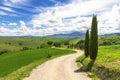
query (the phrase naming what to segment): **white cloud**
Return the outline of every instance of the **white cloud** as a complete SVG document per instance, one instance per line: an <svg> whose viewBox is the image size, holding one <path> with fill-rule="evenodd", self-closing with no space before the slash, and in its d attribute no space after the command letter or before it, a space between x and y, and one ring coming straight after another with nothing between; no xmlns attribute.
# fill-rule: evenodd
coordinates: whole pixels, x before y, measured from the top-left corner
<svg viewBox="0 0 120 80"><path fill-rule="evenodd" d="M3 11L0 11L0 15L6 15L8 14Z"/></svg>
<svg viewBox="0 0 120 80"><path fill-rule="evenodd" d="M19 27L11 29L10 28L6 28L4 27L5 25L0 27L0 35L3 36L1 35L8 36L20 36L29 35L31 31L34 31L32 29L27 27L24 21L19 21L20 24ZM15 23L10 23L7 25L13 26L11 25L17 26L19 24Z"/></svg>
<svg viewBox="0 0 120 80"><path fill-rule="evenodd" d="M107 1L103 0L85 0L87 1L81 0L72 0L71 3L61 6L58 5L54 7L40 8L40 14L36 15L34 15L32 20L31 21L34 27L45 27L47 29L46 27L52 27L56 29L57 28L59 28L57 33L60 33L65 30L68 31L75 31L73 30L85 31L86 29L91 27L92 16L93 14L97 14L98 18L99 32L99 34L112 33L118 32L119 31L115 29L118 27L119 27L120 22L119 17L120 19L120 3L118 6L118 2L120 2L120 1L116 0L111 0ZM104 24L104 22L106 19L107 21ZM37 8L37 11L39 11L39 8Z"/></svg>
<svg viewBox="0 0 120 80"><path fill-rule="evenodd" d="M19 6L24 4L29 0L4 0L2 1L4 5L12 7L14 6L15 7L19 7L17 6L21 7Z"/></svg>
<svg viewBox="0 0 120 80"><path fill-rule="evenodd" d="M8 7L6 7L0 6L0 9L11 12L15 12L15 11Z"/></svg>
<svg viewBox="0 0 120 80"><path fill-rule="evenodd" d="M33 27L27 27L25 22L23 21L19 21L20 25L17 25L18 27L14 29L8 29L3 27L0 27L0 34L1 36L4 32L5 35L20 35L18 36L25 35L29 35L38 36L49 35L61 33L65 33L74 31L78 31L85 32L86 30L87 29L91 27L92 15L94 14L92 13L97 14L98 20L99 34L104 34L120 32L120 4L118 4L120 1L116 0L111 0L107 1L103 0L71 0L71 2L67 4L61 5L57 5L53 7L41 8L36 8L36 11L39 11L39 14L33 16L32 20L28 23L33 25ZM12 3L16 4L20 2L14 2L18 0L16 0ZM5 0L3 1L7 1L9 0ZM55 0L51 0L49 1L53 1ZM14 25L12 22L11 25L13 24Z"/></svg>
<svg viewBox="0 0 120 80"><path fill-rule="evenodd" d="M14 13L15 14L8 14L10 13L6 12L7 15L14 16L18 16L18 14L22 14L21 15L24 13L19 13L19 10L18 13L16 9L20 9L29 11L29 8L26 8L29 6L30 8L29 1L30 0L2 0L1 3L3 6L0 7L0 9Z"/></svg>
<svg viewBox="0 0 120 80"><path fill-rule="evenodd" d="M113 6L110 11L104 13L99 16L98 15L99 25L99 31L101 34L105 34L114 33L120 32L120 29L116 29L119 28L120 28L120 24L119 26L120 22L120 19L119 21L120 17L120 4L118 5L113 5Z"/></svg>
<svg viewBox="0 0 120 80"><path fill-rule="evenodd" d="M14 23L9 23L8 26L17 26L17 23L13 22Z"/></svg>

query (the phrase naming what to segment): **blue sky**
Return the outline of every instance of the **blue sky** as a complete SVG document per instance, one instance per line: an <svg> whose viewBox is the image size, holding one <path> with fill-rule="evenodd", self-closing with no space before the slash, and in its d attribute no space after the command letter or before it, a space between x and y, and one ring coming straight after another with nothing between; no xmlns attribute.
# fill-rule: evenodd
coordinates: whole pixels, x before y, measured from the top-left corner
<svg viewBox="0 0 120 80"><path fill-rule="evenodd" d="M76 31L85 32L87 28L88 29L90 28L91 24L92 15L95 14L97 15L98 19L98 24L99 34L103 34L118 33L120 32L120 0L111 0L107 1L103 0L1 0L0 3L0 36L23 36L27 35L40 36L50 35L62 33L66 33Z"/></svg>

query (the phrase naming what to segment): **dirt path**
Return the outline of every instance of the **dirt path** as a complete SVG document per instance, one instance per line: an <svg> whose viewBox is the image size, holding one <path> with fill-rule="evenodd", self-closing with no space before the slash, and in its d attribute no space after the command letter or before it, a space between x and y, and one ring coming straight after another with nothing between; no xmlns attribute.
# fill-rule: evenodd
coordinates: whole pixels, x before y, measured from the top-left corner
<svg viewBox="0 0 120 80"><path fill-rule="evenodd" d="M75 63L75 59L79 56L83 54L81 51L77 51L77 53L63 56L52 60L48 61L43 64L39 66L31 72L30 76L22 80L92 80L88 77L87 77L86 73L82 72L74 72L78 69Z"/></svg>

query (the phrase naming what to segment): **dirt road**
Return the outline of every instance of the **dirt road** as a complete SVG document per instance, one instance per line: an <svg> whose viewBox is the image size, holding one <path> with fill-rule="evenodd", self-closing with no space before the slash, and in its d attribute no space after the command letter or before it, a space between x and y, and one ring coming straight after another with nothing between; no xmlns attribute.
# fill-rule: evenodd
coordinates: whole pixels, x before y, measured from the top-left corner
<svg viewBox="0 0 120 80"><path fill-rule="evenodd" d="M52 60L46 62L39 66L31 72L30 76L22 80L92 80L88 77L87 76L85 72L75 72L77 69L78 71L78 69L75 63L75 59L79 56L83 54L81 51L77 51L77 53L63 56Z"/></svg>

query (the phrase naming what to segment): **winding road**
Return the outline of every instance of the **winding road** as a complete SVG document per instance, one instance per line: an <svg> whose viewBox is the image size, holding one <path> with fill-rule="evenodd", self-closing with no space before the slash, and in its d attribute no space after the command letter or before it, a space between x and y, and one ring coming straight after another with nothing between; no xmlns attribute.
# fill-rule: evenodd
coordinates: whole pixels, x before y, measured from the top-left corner
<svg viewBox="0 0 120 80"><path fill-rule="evenodd" d="M23 79L24 80L91 80L91 78L87 77L86 73L84 72L75 72L78 70L77 66L75 62L76 58L83 54L83 52L78 50L77 51L75 54L71 54L60 57L50 60L46 62L34 69L33 70L30 75L30 76Z"/></svg>

